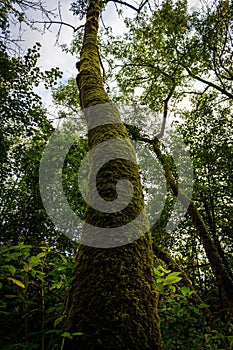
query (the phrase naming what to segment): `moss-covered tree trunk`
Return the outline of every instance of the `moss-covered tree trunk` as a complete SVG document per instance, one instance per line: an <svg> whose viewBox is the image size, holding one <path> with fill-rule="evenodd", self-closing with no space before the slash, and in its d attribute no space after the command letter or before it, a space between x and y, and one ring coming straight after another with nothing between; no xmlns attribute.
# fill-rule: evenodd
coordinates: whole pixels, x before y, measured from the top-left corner
<svg viewBox="0 0 233 350"><path fill-rule="evenodd" d="M159 324L156 307L155 279L154 274L152 244L150 232L144 233L147 226L147 218L143 210L144 204L141 186L133 148L130 143L127 133L116 108L110 104L110 100L103 87L99 59L97 37L99 16L101 11L102 0L90 0L87 14L82 51L78 65L79 72L77 80L82 108L87 109L85 113L88 126L89 151L108 140L125 140L120 144L121 152L128 156L112 160L106 163L98 174L97 186L102 198L110 202L116 200L116 183L122 179L128 179L133 187L133 196L129 205L115 213L103 213L87 205L86 220L87 224L84 228L84 238L90 245L80 245L77 254L74 272L74 279L70 293L69 304L66 322L66 330L71 333L80 332L84 335L74 335L73 339L66 339L63 350L89 350L93 349L120 350L155 350L160 348ZM91 243L97 239L98 231L91 232L91 225L105 228L106 241L117 247L105 248L93 247ZM92 170L95 162L100 162L98 152L90 157L89 189L93 178ZM131 225L128 232L124 232L122 238L119 234L115 236L113 228L120 227L135 221L135 224ZM141 212L140 221L135 220ZM125 245L127 237L131 242ZM91 199L92 191L87 195ZM136 241L132 237L140 237Z"/></svg>

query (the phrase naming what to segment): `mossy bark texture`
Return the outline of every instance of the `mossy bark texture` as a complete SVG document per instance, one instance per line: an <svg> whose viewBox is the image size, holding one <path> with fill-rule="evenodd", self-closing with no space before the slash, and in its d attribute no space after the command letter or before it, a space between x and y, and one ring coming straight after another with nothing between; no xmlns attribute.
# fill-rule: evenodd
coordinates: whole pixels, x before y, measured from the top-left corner
<svg viewBox="0 0 233 350"><path fill-rule="evenodd" d="M154 277L152 242L150 232L143 234L143 230L147 223L146 214L143 216L140 238L128 244L121 245L121 237L116 238L116 248L97 248L85 245L80 245L77 254L74 270L74 278L70 294L66 323L66 330L71 333L79 332L83 335L74 335L72 339L66 339L63 350L93 350L97 349L114 350L155 350L160 349L160 341L159 322L156 307L155 276ZM121 151L131 155L133 161L121 158L111 160L102 167L97 178L97 188L102 198L110 203L116 198L116 183L121 179L128 179L133 187L133 196L129 205L116 213L103 213L87 205L86 212L86 222L90 225L108 228L123 226L136 218L140 212L143 212L144 204L141 186L133 148L130 143L127 133L116 108L112 107L108 96L103 87L99 59L97 37L99 16L102 8L102 0L91 0L87 14L84 38L80 61L78 65L80 72L77 78L82 108L87 109L85 113L89 130L88 137L90 151L104 142L113 139L124 140ZM92 181L92 164L100 161L97 151L90 158L90 168L89 181ZM104 106L99 113L97 108L100 104ZM92 194L90 190L88 195L91 199ZM91 234L84 229L84 234ZM136 223L135 230L139 227ZM125 244L125 236L123 240Z"/></svg>

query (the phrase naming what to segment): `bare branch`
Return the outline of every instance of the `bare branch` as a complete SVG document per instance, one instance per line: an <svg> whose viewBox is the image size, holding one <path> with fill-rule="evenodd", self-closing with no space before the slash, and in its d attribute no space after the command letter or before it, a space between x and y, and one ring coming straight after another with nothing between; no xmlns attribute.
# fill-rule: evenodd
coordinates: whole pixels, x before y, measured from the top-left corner
<svg viewBox="0 0 233 350"><path fill-rule="evenodd" d="M139 7L138 12L140 12L147 2L149 5L149 0L144 0L146 1L143 1Z"/></svg>
<svg viewBox="0 0 233 350"><path fill-rule="evenodd" d="M112 2L127 6L128 7L132 9L137 12L139 12L139 9L138 9L134 6L125 2L126 1L116 0L108 0L107 3Z"/></svg>
<svg viewBox="0 0 233 350"><path fill-rule="evenodd" d="M217 90L231 99L233 99L233 94L226 90L226 89L219 86L199 76L192 73L190 69L185 66L184 67L187 71L190 76L195 79L203 83L212 87Z"/></svg>
<svg viewBox="0 0 233 350"><path fill-rule="evenodd" d="M76 27L68 23L61 21L35 21L32 23L44 24L48 24L50 25L55 24L64 25L69 27L73 29L74 33L75 32L84 27L84 25L79 25L81 26Z"/></svg>
<svg viewBox="0 0 233 350"><path fill-rule="evenodd" d="M58 44L61 31L62 27L62 23L59 27L59 29L57 33L56 38L55 46ZM58 3L58 9L60 21L62 22L61 7L60 0Z"/></svg>
<svg viewBox="0 0 233 350"><path fill-rule="evenodd" d="M146 0L142 1L141 5L137 8L134 6L124 1L118 0L107 0L106 3L113 2L116 4L116 3L126 6L130 8L138 13L140 12L147 2L148 4L149 2L149 0Z"/></svg>
<svg viewBox="0 0 233 350"><path fill-rule="evenodd" d="M164 134L166 123L168 111L168 105L170 98L171 98L176 86L175 81L168 95L164 101L164 105L163 120L161 130L155 137L154 140L162 138L164 135Z"/></svg>

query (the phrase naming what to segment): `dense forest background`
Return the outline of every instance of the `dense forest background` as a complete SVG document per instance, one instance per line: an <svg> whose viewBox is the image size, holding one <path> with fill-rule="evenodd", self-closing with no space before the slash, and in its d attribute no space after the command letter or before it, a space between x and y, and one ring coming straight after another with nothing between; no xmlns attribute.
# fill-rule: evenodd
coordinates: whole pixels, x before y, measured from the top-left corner
<svg viewBox="0 0 233 350"><path fill-rule="evenodd" d="M149 107L154 113L148 119L144 115L143 130L132 115L127 116L125 123L130 138L157 157L166 178L166 202L158 221L152 228L158 308L163 350L210 349L233 349L233 327L232 323L233 301L233 264L232 245L233 241L232 162L233 50L233 4L231 0L203 1L198 8L184 0L166 0L162 1L115 1L116 10L128 30L121 36L116 36L102 22L99 34L99 47L104 85L111 99L118 104L126 104ZM27 18L27 10L44 13L46 25L60 20L39 1L5 0L0 2L0 149L1 176L0 237L0 323L0 346L1 350L20 349L63 349L64 339L80 335L67 332L63 327L69 301L69 291L73 277L74 254L80 245L57 230L44 209L40 193L39 180L40 161L46 144L55 129L61 125L68 125L81 109L75 77L71 77L65 84L57 83L62 76L58 67L43 71L37 64L40 53L39 42L23 54L11 31L12 23L26 23L29 31L39 29ZM169 128L180 133L190 155L193 167L193 191L185 217L173 231L166 228L177 198L179 175L167 143L163 142L163 137L169 138ZM88 151L85 127L82 118L79 122L80 136L67 155L63 169L63 188L71 207L78 216L83 217L85 204L78 187L78 170L82 160ZM42 82L53 94L53 102L58 111L59 125L52 122L35 89ZM72 43L61 48L73 54L75 63L81 49L83 26L76 26ZM77 17L77 22L83 20L87 5L86 1L71 2L71 10ZM158 186L153 189L159 193L160 178L152 179L149 173L142 174L145 195L155 180ZM160 136L151 134L151 125L163 125ZM181 202L185 203L187 196L184 187L180 197ZM127 18L124 14L127 6L131 9L132 16ZM106 9L110 1L104 1Z"/></svg>

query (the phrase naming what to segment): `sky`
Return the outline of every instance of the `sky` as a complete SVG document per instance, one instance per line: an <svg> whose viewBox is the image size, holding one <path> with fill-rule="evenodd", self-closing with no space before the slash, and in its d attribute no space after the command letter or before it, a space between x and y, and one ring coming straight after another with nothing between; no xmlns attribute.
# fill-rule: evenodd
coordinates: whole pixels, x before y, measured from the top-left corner
<svg viewBox="0 0 233 350"><path fill-rule="evenodd" d="M73 37L73 29L67 26L62 26L58 43L57 42L57 34L60 26L57 24L52 24L48 30L46 30L43 34L38 31L27 28L23 28L23 33L22 37L23 41L21 44L24 50L32 46L37 42L41 42L41 56L38 62L38 64L42 69L47 70L53 67L58 67L63 72L62 83L66 82L70 78L76 76L77 72L75 66L77 59L70 54L61 50L60 45L66 44L69 46ZM60 4L61 13L63 22L68 23L76 27L83 23L69 10L72 2L71 0L44 0L43 3L47 9L56 11L58 8L58 4ZM115 10L114 4L111 1L108 5L106 10L103 15L104 22L106 26L112 26L114 34L119 34L123 32L125 27L124 27L123 22L118 16ZM51 91L44 89L43 84L41 84L36 91L42 98L44 105L49 109L51 114L56 114L56 112L52 106ZM190 0L189 3L190 9L199 8L202 0ZM32 12L27 15L35 21L40 21L42 20L39 12ZM134 11L128 8L123 9L128 16L134 15ZM37 27L42 30L43 28L43 24L37 24ZM132 0L128 0L132 4L136 3Z"/></svg>
<svg viewBox="0 0 233 350"><path fill-rule="evenodd" d="M41 55L38 64L43 70L47 70L53 67L58 67L63 72L63 76L60 82L65 83L68 79L77 75L77 71L75 65L78 58L77 58L66 52L62 51L60 46L64 44L69 46L73 38L73 29L67 26L63 25L59 35L59 39L57 43L57 36L60 26L57 24L52 24L45 32L43 31L44 25L42 24L35 24L40 31L36 30L32 30L24 25L22 27L22 41L20 45L25 52L37 42L41 42L41 49L40 51ZM45 7L49 10L53 10L57 11L59 3L60 5L63 22L68 23L76 27L80 26L83 22L69 10L71 5L72 1L62 0L44 0ZM104 22L106 26L113 26L114 34L118 34L122 33L124 27L122 22L117 15L113 3L109 3L107 10L103 16ZM43 83L35 90L42 98L43 103L49 110L51 114L57 114L52 105L51 95L51 91L44 88ZM28 17L36 21L42 21L41 15L37 12L28 12ZM18 26L12 29L16 37L18 32ZM132 10L127 10L128 14L132 13ZM53 20L59 20L59 17Z"/></svg>

